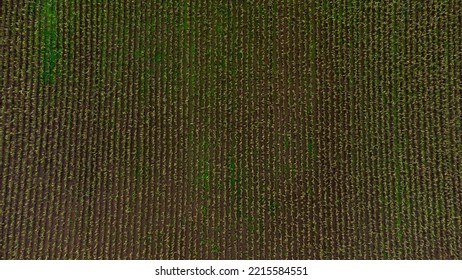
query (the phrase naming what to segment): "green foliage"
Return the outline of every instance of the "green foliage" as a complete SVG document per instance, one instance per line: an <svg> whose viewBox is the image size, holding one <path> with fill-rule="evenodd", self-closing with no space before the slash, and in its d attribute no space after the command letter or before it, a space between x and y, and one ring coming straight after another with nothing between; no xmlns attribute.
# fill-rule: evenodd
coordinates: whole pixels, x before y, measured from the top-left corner
<svg viewBox="0 0 462 280"><path fill-rule="evenodd" d="M60 57L61 50L59 46L58 22L57 7L57 0L46 0L43 4L41 11L40 19L41 35L42 55L43 59L42 62L43 66L42 73L42 81L47 84L54 83L56 78L57 69L56 69L58 61Z"/></svg>

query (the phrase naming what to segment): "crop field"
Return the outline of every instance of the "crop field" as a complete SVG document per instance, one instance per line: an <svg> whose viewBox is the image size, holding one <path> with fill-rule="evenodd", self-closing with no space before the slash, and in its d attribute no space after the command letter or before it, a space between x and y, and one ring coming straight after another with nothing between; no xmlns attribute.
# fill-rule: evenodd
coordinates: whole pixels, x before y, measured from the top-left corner
<svg viewBox="0 0 462 280"><path fill-rule="evenodd" d="M462 259L462 1L458 0L162 0L1 0L0 13L0 259Z"/></svg>

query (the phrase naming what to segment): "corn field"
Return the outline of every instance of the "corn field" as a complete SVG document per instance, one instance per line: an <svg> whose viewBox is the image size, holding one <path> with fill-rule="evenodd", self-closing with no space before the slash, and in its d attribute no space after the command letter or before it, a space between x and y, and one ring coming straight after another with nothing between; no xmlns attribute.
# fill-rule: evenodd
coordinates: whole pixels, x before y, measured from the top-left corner
<svg viewBox="0 0 462 280"><path fill-rule="evenodd" d="M0 259L462 259L462 1L458 0L298 0L0 0Z"/></svg>

